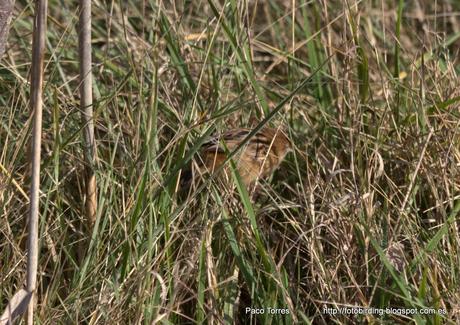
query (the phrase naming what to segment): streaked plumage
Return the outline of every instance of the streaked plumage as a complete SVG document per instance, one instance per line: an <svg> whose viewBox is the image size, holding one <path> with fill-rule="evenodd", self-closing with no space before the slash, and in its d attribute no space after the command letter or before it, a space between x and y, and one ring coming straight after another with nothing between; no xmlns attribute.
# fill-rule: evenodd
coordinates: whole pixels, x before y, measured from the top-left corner
<svg viewBox="0 0 460 325"><path fill-rule="evenodd" d="M281 163L287 154L292 148L291 143L287 137L280 129L270 128L263 128L247 142L233 158L243 182L246 186L252 185L257 179L266 177L272 174ZM208 142L204 144L200 154L200 170L203 172L212 173L217 170L227 158L227 153L230 153L241 144L251 131L250 129L245 129L241 128L228 131L220 135L215 137ZM230 168L226 165L223 169L223 173L226 179L230 179Z"/></svg>

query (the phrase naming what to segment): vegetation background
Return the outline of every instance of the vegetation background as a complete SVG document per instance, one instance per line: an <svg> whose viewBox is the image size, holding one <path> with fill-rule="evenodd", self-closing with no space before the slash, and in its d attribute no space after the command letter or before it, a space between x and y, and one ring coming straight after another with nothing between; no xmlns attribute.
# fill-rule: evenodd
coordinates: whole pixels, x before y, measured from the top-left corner
<svg viewBox="0 0 460 325"><path fill-rule="evenodd" d="M460 201L459 92L460 4L452 0L346 1L209 0L205 1L93 1L93 66L97 147L98 217L94 230L85 229L82 177L83 155L78 93L77 3L49 0L42 163L39 280L36 322L40 324L158 323L325 324L387 323L450 324L460 323ZM30 135L29 86L33 1L16 1L7 48L0 66L0 311L24 282L28 176L27 143ZM244 190L236 176L237 193L230 193L207 179L191 193L184 193L180 176L208 136L234 127L253 127L257 125L283 126L296 147L272 178L262 181L257 197ZM361 315L325 313L325 308L353 307L434 309L438 312L427 315ZM289 308L289 315L249 315L244 308Z"/></svg>

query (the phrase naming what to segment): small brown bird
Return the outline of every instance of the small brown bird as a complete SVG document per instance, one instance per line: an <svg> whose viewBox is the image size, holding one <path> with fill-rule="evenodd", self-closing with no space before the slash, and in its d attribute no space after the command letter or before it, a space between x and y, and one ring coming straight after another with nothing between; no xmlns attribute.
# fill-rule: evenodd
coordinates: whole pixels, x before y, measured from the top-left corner
<svg viewBox="0 0 460 325"><path fill-rule="evenodd" d="M269 128L263 128L257 133L232 157L242 181L247 187L254 184L259 178L263 178L272 174L278 167L286 156L292 149L292 145L284 132L279 129ZM219 169L228 156L226 155L238 147L249 134L252 130L241 128L228 131L220 135L215 137L203 145L200 155L201 164L200 171L211 173ZM230 164L222 169L224 175L227 180L231 179Z"/></svg>

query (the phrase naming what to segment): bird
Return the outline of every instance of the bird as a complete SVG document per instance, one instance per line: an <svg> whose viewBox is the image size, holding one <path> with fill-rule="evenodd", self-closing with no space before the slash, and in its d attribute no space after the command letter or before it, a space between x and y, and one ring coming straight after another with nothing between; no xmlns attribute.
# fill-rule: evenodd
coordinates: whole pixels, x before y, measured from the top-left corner
<svg viewBox="0 0 460 325"><path fill-rule="evenodd" d="M254 185L258 179L264 178L270 176L279 166L289 152L293 150L292 144L285 132L278 128L264 127L253 135L232 158L234 162L243 184L247 187ZM222 173L217 177L222 180L222 175L227 182L231 179L231 171L229 162L221 168L222 164L228 159L228 155L234 151L248 136L253 130L246 128L239 128L225 131L221 134L213 137L202 145L199 155L198 163L201 174L206 173L212 174L216 172Z"/></svg>

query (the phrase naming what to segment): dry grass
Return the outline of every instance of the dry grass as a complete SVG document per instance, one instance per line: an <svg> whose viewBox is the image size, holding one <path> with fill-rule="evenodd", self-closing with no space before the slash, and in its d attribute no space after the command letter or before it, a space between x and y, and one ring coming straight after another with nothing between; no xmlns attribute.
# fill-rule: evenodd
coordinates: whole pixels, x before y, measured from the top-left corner
<svg viewBox="0 0 460 325"><path fill-rule="evenodd" d="M287 323L404 323L454 324L460 322L460 238L458 218L460 207L460 176L458 59L460 31L457 4L445 1L375 2L331 1L226 1L185 2L93 2L93 69L97 155L98 207L96 225L91 235L85 230L82 182L83 150L78 100L77 8L50 0L46 65L45 103L42 159L39 282L36 321L44 324L67 323ZM25 148L31 131L28 116L31 22L31 4L16 0L15 15L0 72L0 311L25 281L24 224L27 208L28 173ZM213 132L234 127L252 127L266 125L284 125L296 148L271 179L262 181L258 195L252 198L234 173L235 191L229 194L209 178L189 196L180 188L180 175L201 145ZM445 313L406 315L388 313L367 315L329 314L330 308L353 307L368 308L442 309ZM245 315L247 306L289 308L289 315ZM83 246L87 254L77 254Z"/></svg>

